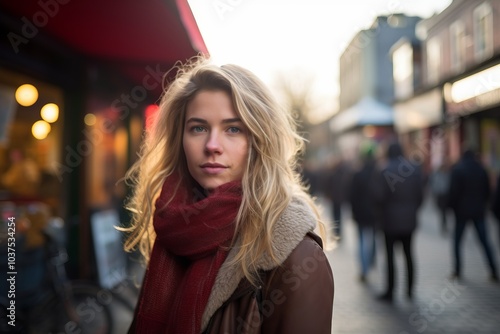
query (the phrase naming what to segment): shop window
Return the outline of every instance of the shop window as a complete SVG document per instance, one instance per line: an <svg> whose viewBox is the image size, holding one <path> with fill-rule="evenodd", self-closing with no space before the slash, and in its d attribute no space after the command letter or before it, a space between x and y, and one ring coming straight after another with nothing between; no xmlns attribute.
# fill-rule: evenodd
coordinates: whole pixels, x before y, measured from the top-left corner
<svg viewBox="0 0 500 334"><path fill-rule="evenodd" d="M129 136L127 131L119 119L116 118L117 112L109 107L102 109L95 109L91 111L95 118L93 124L86 124L86 128L85 132L98 134L99 138L99 144L92 147L92 153L87 157L85 165L86 171L88 178L87 192L88 194L87 201L90 207L94 209L118 207L121 207L120 201L125 197L125 187L123 182L116 183L125 175L127 169ZM108 129L106 124L113 124Z"/></svg>
<svg viewBox="0 0 500 334"><path fill-rule="evenodd" d="M60 154L62 142L62 93L59 88L41 81L0 68L0 197L0 201L6 201L23 203L30 202L48 204L52 215L59 215L61 211L60 197L62 189L62 185L53 167L55 162L60 160Z"/></svg>

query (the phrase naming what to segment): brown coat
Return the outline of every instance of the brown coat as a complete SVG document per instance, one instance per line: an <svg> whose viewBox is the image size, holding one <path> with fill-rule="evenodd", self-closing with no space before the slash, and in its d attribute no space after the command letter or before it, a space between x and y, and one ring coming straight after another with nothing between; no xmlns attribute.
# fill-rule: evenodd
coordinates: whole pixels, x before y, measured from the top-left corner
<svg viewBox="0 0 500 334"><path fill-rule="evenodd" d="M294 199L275 225L272 237L274 250L279 266L267 256L263 256L257 263L263 283L260 289L253 288L243 276L242 270L230 263L237 249L238 243L230 252L226 261L219 271L202 319L202 331L209 334L220 333L265 333L331 333L334 287L333 275L327 259L322 249L321 239L311 232L316 225L316 220L309 206L300 200Z"/></svg>
<svg viewBox="0 0 500 334"><path fill-rule="evenodd" d="M204 333L209 334L237 333L246 334L285 333L289 334L298 333L331 333L334 288L332 272L327 259L321 248L321 239L317 236L310 233L299 244L281 266L262 274L262 285L258 288L252 287L248 281L244 279L230 298L216 311Z"/></svg>

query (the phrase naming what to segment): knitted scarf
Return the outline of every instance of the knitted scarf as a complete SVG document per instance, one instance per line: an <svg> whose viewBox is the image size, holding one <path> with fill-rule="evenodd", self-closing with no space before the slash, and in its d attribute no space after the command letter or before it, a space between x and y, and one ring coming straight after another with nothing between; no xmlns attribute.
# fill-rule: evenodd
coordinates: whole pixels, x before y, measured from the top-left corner
<svg viewBox="0 0 500 334"><path fill-rule="evenodd" d="M190 191L181 185L172 200L178 181L176 177L168 177L164 184L156 205L153 221L154 228L157 235L139 299L135 319L135 333L168 333L199 334L201 330L201 319L217 274L227 255L229 246L234 235L234 221L241 203L241 183L236 181L227 183L217 188L205 198L197 200L196 192L201 193L196 189Z"/></svg>

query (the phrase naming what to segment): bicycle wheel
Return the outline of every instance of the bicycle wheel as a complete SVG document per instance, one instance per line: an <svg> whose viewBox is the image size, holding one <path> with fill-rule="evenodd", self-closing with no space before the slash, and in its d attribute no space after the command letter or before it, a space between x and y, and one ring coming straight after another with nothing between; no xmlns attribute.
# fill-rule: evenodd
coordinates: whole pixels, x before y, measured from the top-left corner
<svg viewBox="0 0 500 334"><path fill-rule="evenodd" d="M90 283L76 282L71 282L70 295L66 297L65 306L65 318L63 321L64 330L71 332L78 332L82 334L108 334L112 333L113 319L109 304L111 300L108 293L104 290Z"/></svg>

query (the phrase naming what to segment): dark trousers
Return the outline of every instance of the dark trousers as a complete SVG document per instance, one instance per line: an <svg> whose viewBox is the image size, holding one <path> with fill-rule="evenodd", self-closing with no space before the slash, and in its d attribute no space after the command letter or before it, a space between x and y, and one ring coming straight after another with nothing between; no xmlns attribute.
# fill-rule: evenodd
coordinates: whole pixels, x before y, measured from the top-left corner
<svg viewBox="0 0 500 334"><path fill-rule="evenodd" d="M487 233L487 229L484 216L473 217L469 217L455 213L455 228L454 239L455 275L460 276L462 267L461 256L461 243L464 231L467 224L468 220L472 220L478 237L480 241L492 275L497 276L497 269L491 247L488 240Z"/></svg>
<svg viewBox="0 0 500 334"><path fill-rule="evenodd" d="M385 234L385 240L387 259L387 287L386 294L392 296L395 284L395 275L394 252L394 245L399 241L402 245L406 260L407 268L408 279L407 292L408 296L412 297L412 292L414 280L414 269L412 253L412 234L401 236L397 236Z"/></svg>
<svg viewBox="0 0 500 334"><path fill-rule="evenodd" d="M341 235L341 201L333 201L332 205L333 227L334 235L338 237L342 236Z"/></svg>
<svg viewBox="0 0 500 334"><path fill-rule="evenodd" d="M436 202L438 209L440 217L441 223L441 231L444 232L447 230L447 223L446 219L447 209L448 196L446 195L436 195Z"/></svg>

